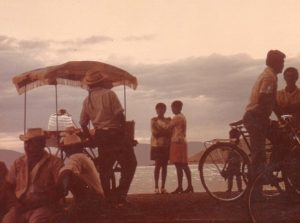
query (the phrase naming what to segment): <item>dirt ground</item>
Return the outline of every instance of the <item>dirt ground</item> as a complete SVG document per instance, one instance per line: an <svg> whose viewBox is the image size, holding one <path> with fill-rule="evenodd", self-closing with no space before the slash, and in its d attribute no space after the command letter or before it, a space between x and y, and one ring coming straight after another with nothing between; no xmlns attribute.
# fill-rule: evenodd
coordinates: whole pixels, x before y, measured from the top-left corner
<svg viewBox="0 0 300 223"><path fill-rule="evenodd" d="M218 202L205 193L191 193L187 194L165 194L161 195L151 194L141 194L129 195L128 200L131 204L126 207L108 209L104 211L99 220L99 222L157 222L161 223L166 222L181 222L185 223L190 222L227 222L250 222L248 215L246 203L245 201L240 201L228 203Z"/></svg>
<svg viewBox="0 0 300 223"><path fill-rule="evenodd" d="M246 223L251 221L248 212L246 199L233 202L219 202L212 198L206 193L190 193L188 194L165 194L161 195L151 194L139 194L129 195L128 200L131 204L129 206L120 208L113 208L104 210L100 217L98 222L112 223L116 222L136 223L140 222L147 223L153 222L158 223L165 223L169 222L176 223L228 223L232 222L236 223L241 222ZM281 204L269 210L268 216L271 216L267 222L300 222L300 209L294 209L293 214L288 216L287 212L282 212L287 205ZM285 217L280 220L276 217L278 212ZM262 207L258 209L265 213L267 208Z"/></svg>

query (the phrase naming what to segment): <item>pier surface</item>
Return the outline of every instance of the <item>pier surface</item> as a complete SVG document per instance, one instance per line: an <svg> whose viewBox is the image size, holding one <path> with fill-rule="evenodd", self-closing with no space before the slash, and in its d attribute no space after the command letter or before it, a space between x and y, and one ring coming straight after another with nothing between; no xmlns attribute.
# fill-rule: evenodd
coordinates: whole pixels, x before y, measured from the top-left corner
<svg viewBox="0 0 300 223"><path fill-rule="evenodd" d="M190 193L188 194L135 194L129 195L128 200L130 205L120 208L113 208L104 210L99 219L99 222L143 222L148 223L152 222L159 223L171 222L176 223L217 223L242 222L244 223L251 222L248 212L246 199L232 202L220 202L212 198L206 193ZM300 215L292 215L294 216L286 216L284 222L300 222ZM281 211L281 205L278 205L277 209L271 211ZM276 223L276 218L271 221ZM297 212L300 214L300 210Z"/></svg>

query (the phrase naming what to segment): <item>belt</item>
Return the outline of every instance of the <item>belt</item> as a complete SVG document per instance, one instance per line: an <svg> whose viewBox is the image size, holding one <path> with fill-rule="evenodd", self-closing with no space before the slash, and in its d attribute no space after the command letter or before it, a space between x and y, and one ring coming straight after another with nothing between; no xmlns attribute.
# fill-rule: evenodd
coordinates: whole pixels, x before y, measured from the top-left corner
<svg viewBox="0 0 300 223"><path fill-rule="evenodd" d="M119 130L119 128L113 128L106 127L102 128L96 128L96 131L103 131L101 130L105 131L114 130Z"/></svg>

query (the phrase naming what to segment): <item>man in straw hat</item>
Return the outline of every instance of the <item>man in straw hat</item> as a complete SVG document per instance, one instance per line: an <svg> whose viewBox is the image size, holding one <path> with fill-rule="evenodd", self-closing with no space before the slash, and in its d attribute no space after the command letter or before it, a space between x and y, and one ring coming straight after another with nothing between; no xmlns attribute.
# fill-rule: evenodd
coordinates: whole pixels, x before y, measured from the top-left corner
<svg viewBox="0 0 300 223"><path fill-rule="evenodd" d="M84 132L86 137L90 138L89 132L87 127L90 121L91 121L95 129L95 141L99 151L99 161L101 181L106 199L106 201L122 205L127 203L126 198L130 185L134 175L137 163L133 148L125 147L124 140L124 132L123 128L125 123L125 117L123 113L123 109L117 96L110 88L112 88L112 84L106 81L103 77L100 72L96 70L92 70L86 74L85 81L89 88L89 96L84 100L80 118L80 123ZM110 189L110 179L113 169L113 165L117 160L121 166L121 176L119 186L116 191L112 192Z"/></svg>
<svg viewBox="0 0 300 223"><path fill-rule="evenodd" d="M57 189L58 189L56 185L60 168L64 165L61 159L49 154L44 150L45 144L45 132L40 128L30 128L25 134L20 136L20 140L24 141L25 150L25 154L16 160L13 164L7 176L7 181L14 189L17 200L16 204L14 205L4 217L2 223L22 223L29 222L27 223L61 222L63 219L61 214L62 210L59 205L60 196Z"/></svg>
<svg viewBox="0 0 300 223"><path fill-rule="evenodd" d="M71 191L74 197L74 205L70 209L70 222L80 222L85 223L87 222L92 223L98 217L96 217L99 212L101 201L103 197L103 192L101 184L98 173L95 166L93 162L87 155L83 153L83 146L80 137L71 131L71 133L66 135L63 139L63 144L61 148L66 154L68 158L64 167L60 171L60 175L59 180L64 189L66 195L68 191ZM65 130L69 132L69 129Z"/></svg>

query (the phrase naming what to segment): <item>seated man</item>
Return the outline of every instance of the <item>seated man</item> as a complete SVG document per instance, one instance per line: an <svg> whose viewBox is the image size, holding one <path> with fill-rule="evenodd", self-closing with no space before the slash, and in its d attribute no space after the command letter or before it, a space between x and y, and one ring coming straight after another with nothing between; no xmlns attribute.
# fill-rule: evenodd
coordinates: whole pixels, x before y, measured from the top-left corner
<svg viewBox="0 0 300 223"><path fill-rule="evenodd" d="M296 83L298 79L298 71L297 69L293 67L288 67L284 72L284 79L286 82L286 87L283 89L278 91L276 96L278 107L279 105L279 110L281 114L289 114L293 115L295 127L299 130L300 130L300 90L297 86Z"/></svg>
<svg viewBox="0 0 300 223"><path fill-rule="evenodd" d="M63 165L63 161L54 156L49 154L44 150L45 144L45 134L43 130L39 128L36 128L27 130L26 134L20 136L20 140L24 141L25 154L14 162L7 176L7 181L13 187L17 200L16 204L14 205L4 217L2 223L31 223L60 222L63 220L59 203L60 197L56 185L58 177L59 171Z"/></svg>
<svg viewBox="0 0 300 223"><path fill-rule="evenodd" d="M13 192L9 186L5 179L5 175L6 176L8 171L6 166L4 162L0 161L0 222L4 215L14 203L15 201L15 197Z"/></svg>
<svg viewBox="0 0 300 223"><path fill-rule="evenodd" d="M93 162L87 155L83 153L83 148L81 140L76 134L67 134L63 140L63 144L62 149L66 154L68 158L65 166L60 170L60 174L59 181L64 188L65 196L70 189L74 197L74 204L70 210L70 222L87 223L87 222L91 223L98 217L96 217L100 210L100 206L103 195L103 191L100 180L99 175Z"/></svg>

